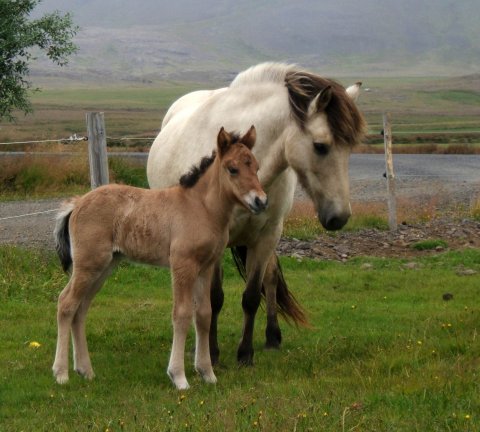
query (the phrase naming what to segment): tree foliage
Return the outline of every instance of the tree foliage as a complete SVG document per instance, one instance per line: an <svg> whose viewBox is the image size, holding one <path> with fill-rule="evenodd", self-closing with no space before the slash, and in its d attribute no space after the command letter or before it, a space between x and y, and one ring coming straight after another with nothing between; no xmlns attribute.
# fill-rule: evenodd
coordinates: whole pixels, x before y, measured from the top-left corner
<svg viewBox="0 0 480 432"><path fill-rule="evenodd" d="M19 110L25 114L33 111L28 97L31 84L28 80L30 62L35 59L34 52L41 51L53 62L61 66L66 64L69 56L78 49L72 40L79 28L74 25L70 14L61 14L57 11L45 15L38 19L31 19L30 14L41 0L0 0L0 120L12 121L14 117L14 110Z"/></svg>

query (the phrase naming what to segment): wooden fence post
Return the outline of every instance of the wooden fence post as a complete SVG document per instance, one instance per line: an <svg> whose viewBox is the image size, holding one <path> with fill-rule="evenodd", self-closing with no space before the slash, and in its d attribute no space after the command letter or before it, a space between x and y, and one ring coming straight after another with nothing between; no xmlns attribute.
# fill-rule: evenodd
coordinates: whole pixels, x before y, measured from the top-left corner
<svg viewBox="0 0 480 432"><path fill-rule="evenodd" d="M388 221L390 230L395 231L397 228L396 201L395 192L395 179L393 165L392 142L391 120L390 113L384 113L383 118L384 145L385 149L386 172L388 200L388 210L389 214Z"/></svg>
<svg viewBox="0 0 480 432"><path fill-rule="evenodd" d="M90 166L91 189L94 189L98 187L109 183L108 162L106 140L106 135L104 119L104 112L90 112L86 114L86 118L88 137L89 160Z"/></svg>

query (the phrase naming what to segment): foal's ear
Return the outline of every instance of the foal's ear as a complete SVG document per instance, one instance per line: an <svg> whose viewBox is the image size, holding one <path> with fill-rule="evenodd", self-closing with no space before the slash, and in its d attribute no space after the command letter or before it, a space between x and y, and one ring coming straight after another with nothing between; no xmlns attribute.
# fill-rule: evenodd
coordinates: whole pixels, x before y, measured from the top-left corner
<svg viewBox="0 0 480 432"><path fill-rule="evenodd" d="M328 85L318 93L312 101L309 106L309 114L311 115L316 112L320 112L325 111L331 100L332 96L332 86Z"/></svg>
<svg viewBox="0 0 480 432"><path fill-rule="evenodd" d="M224 127L221 127L217 137L217 147L219 155L222 156L226 153L231 144L231 137L229 133L225 131Z"/></svg>
<svg viewBox="0 0 480 432"><path fill-rule="evenodd" d="M238 141L242 143L251 150L253 147L256 141L256 130L254 126L255 125L252 125L248 132Z"/></svg>

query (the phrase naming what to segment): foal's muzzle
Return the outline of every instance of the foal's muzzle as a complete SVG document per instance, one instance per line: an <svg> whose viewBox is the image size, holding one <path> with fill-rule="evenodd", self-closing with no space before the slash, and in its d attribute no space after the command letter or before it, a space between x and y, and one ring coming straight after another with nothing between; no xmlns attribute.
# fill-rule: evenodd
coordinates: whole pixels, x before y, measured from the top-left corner
<svg viewBox="0 0 480 432"><path fill-rule="evenodd" d="M262 212L267 208L268 204L268 198L266 195L262 198L256 195L254 198L247 201L250 209L254 214L258 214Z"/></svg>

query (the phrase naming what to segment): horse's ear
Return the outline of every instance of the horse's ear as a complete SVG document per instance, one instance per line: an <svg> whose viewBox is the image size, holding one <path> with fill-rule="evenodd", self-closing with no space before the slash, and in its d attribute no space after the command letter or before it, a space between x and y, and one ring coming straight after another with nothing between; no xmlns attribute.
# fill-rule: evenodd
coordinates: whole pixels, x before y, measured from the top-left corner
<svg viewBox="0 0 480 432"><path fill-rule="evenodd" d="M249 148L251 150L253 147L256 141L256 130L253 124L250 129L248 131L239 141Z"/></svg>
<svg viewBox="0 0 480 432"><path fill-rule="evenodd" d="M332 88L329 84L317 94L310 104L309 109L309 114L311 115L316 112L320 112L325 111L331 100L332 96Z"/></svg>
<svg viewBox="0 0 480 432"><path fill-rule="evenodd" d="M225 131L224 127L221 127L217 137L217 147L219 155L222 156L226 153L231 144L231 137L229 133Z"/></svg>
<svg viewBox="0 0 480 432"><path fill-rule="evenodd" d="M354 101L356 101L357 100L360 93L360 89L362 84L362 82L356 82L356 83L346 88L346 92L350 98Z"/></svg>

